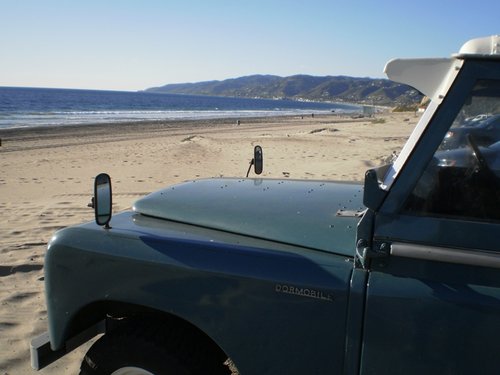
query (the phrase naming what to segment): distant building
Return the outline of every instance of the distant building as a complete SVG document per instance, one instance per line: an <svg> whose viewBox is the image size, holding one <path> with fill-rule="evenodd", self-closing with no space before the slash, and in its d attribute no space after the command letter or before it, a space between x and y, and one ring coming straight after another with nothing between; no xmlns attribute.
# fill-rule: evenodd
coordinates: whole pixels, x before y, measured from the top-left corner
<svg viewBox="0 0 500 375"><path fill-rule="evenodd" d="M375 107L373 106L363 106L363 114L364 116L369 117L373 116L375 112Z"/></svg>

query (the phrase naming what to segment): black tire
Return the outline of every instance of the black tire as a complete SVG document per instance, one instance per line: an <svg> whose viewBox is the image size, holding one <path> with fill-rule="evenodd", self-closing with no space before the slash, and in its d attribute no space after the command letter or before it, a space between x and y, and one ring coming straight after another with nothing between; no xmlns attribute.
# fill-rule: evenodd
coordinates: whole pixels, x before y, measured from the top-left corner
<svg viewBox="0 0 500 375"><path fill-rule="evenodd" d="M125 328L120 328L105 335L92 345L82 361L80 375L110 375L116 372L120 375L127 374L180 375L217 374L231 374L228 368L223 365L223 361L214 361L209 358L200 357L200 353L206 353L201 346L187 345L186 337L178 338L170 332L133 325L129 325ZM128 368L131 372L125 372Z"/></svg>

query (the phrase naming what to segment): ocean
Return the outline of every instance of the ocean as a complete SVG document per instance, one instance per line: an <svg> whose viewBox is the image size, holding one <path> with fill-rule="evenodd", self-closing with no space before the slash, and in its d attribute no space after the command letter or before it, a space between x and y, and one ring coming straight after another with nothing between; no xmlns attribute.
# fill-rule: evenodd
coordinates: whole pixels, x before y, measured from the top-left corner
<svg viewBox="0 0 500 375"><path fill-rule="evenodd" d="M52 126L62 126L84 124L118 123L122 122L187 119L204 119L260 117L287 115L306 115L336 112L337 113L356 113L362 110L360 106L336 103L325 103L285 100L256 99L164 94L139 92L38 88L0 87L0 129L10 128Z"/></svg>

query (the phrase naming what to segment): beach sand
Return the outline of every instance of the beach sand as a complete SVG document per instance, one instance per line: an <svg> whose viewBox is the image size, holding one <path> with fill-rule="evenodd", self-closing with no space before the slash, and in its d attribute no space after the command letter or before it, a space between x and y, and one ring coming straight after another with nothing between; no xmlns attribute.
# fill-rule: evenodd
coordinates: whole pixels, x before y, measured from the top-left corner
<svg viewBox="0 0 500 375"><path fill-rule="evenodd" d="M264 178L317 179L362 181L366 169L382 164L393 152L399 151L419 119L414 113L384 113L371 118L354 119L333 114L319 116L242 119L240 126L236 125L236 119L140 123L62 127L48 129L13 129L0 131L0 208L3 218L0 230L0 374L22 375L36 373L30 368L29 345L31 338L47 330L47 322L43 278L44 255L47 243L56 230L70 225L93 220L93 210L87 207L92 194L94 176L103 171L112 176L115 212L129 209L138 197L169 185L192 179L207 177L245 177L255 145L262 145L264 158ZM80 363L89 345L87 344L43 370L40 374L77 374Z"/></svg>

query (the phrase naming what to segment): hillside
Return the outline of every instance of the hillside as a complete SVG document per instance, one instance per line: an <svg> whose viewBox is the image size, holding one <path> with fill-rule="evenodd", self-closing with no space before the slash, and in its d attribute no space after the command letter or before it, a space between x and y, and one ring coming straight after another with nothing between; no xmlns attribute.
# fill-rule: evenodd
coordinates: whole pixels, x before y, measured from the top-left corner
<svg viewBox="0 0 500 375"><path fill-rule="evenodd" d="M400 84L384 79L361 78L342 76L326 76L322 77L305 75L297 75L286 77L270 75L254 75L219 81L209 81L193 83L169 84L163 86L146 89L145 92L219 96L257 98L286 98L298 100L326 101L393 106L400 105L412 105L418 103L422 98L421 94L408 86Z"/></svg>

